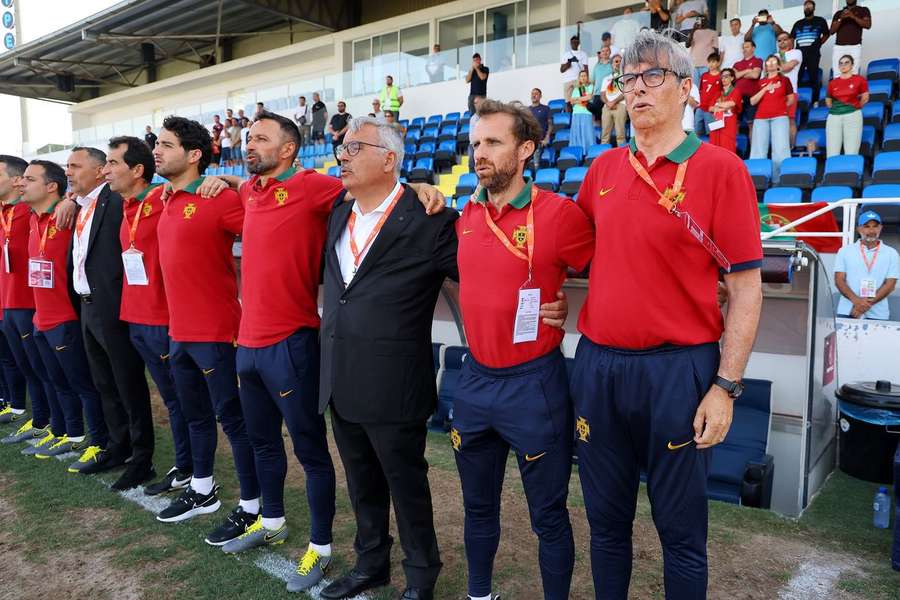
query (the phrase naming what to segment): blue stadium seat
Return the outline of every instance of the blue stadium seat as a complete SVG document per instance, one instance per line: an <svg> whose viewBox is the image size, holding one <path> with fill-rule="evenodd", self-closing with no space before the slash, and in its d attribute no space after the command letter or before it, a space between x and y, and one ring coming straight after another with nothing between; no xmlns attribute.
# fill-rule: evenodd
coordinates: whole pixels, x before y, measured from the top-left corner
<svg viewBox="0 0 900 600"><path fill-rule="evenodd" d="M711 499L765 509L770 508L774 473L774 459L768 452L768 445L771 420L771 381L746 378L743 382L745 386L744 394L734 401L734 416L731 428L723 441L712 454L707 485L708 495Z"/></svg>
<svg viewBox="0 0 900 600"><path fill-rule="evenodd" d="M553 114L566 110L566 99L553 99L548 102L548 108L550 109L550 113Z"/></svg>
<svg viewBox="0 0 900 600"><path fill-rule="evenodd" d="M408 129L410 123L409 119L402 119L398 121L399 125L405 129Z"/></svg>
<svg viewBox="0 0 900 600"><path fill-rule="evenodd" d="M864 171L864 157L860 155L837 155L826 159L822 180L823 185L842 185L857 188L861 188Z"/></svg>
<svg viewBox="0 0 900 600"><path fill-rule="evenodd" d="M813 189L811 196L811 202L834 202L845 199L853 198L854 194L853 189L847 186L820 186Z"/></svg>
<svg viewBox="0 0 900 600"><path fill-rule="evenodd" d="M885 183L900 184L900 152L882 152L875 156L872 174L872 183Z"/></svg>
<svg viewBox="0 0 900 600"><path fill-rule="evenodd" d="M468 355L468 348L461 346L444 346L443 351L443 365L438 375L437 381L438 397L436 413L431 420L445 430L449 430L449 424L453 416L453 404L458 391L462 366Z"/></svg>
<svg viewBox="0 0 900 600"><path fill-rule="evenodd" d="M816 178L817 162L815 158L809 157L793 157L784 160L780 167L780 176L779 185L798 187L804 189L809 189L813 187Z"/></svg>
<svg viewBox="0 0 900 600"><path fill-rule="evenodd" d="M455 206L457 211L462 211L467 203L471 200L471 195L463 195L457 197L456 204Z"/></svg>
<svg viewBox="0 0 900 600"><path fill-rule="evenodd" d="M900 100L895 100L891 105L891 110L890 123L900 123Z"/></svg>
<svg viewBox="0 0 900 600"><path fill-rule="evenodd" d="M428 141L429 142L437 142L438 136L438 125L427 125L423 130L419 138L420 143Z"/></svg>
<svg viewBox="0 0 900 600"><path fill-rule="evenodd" d="M406 156L412 156L416 151L416 144L414 143L408 142L404 144L404 152Z"/></svg>
<svg viewBox="0 0 900 600"><path fill-rule="evenodd" d="M580 146L567 146L560 150L556 163L557 168L561 171L581 165L583 159L584 149Z"/></svg>
<svg viewBox="0 0 900 600"><path fill-rule="evenodd" d="M798 113L808 111L812 101L812 88L808 87L800 87L797 91Z"/></svg>
<svg viewBox="0 0 900 600"><path fill-rule="evenodd" d="M570 114L565 112L559 112L552 115L552 123L554 130L564 128L569 128L571 119Z"/></svg>
<svg viewBox="0 0 900 600"><path fill-rule="evenodd" d="M460 177L457 184L456 191L457 198L458 196L471 194L475 190L478 184L478 176L474 173L463 173Z"/></svg>
<svg viewBox="0 0 900 600"><path fill-rule="evenodd" d="M585 166L590 166L594 159L598 157L611 148L611 144L592 144L589 148L584 161Z"/></svg>
<svg viewBox="0 0 900 600"><path fill-rule="evenodd" d="M461 125L460 124L457 134L457 141L458 147L463 145L467 146L469 142L470 124L467 122Z"/></svg>
<svg viewBox="0 0 900 600"><path fill-rule="evenodd" d="M884 151L893 151L900 150L900 123L892 123L885 128L884 132L884 136L881 149Z"/></svg>
<svg viewBox="0 0 900 600"><path fill-rule="evenodd" d="M335 165L330 167L329 167L326 174L332 177L340 178L340 167L339 165Z"/></svg>
<svg viewBox="0 0 900 600"><path fill-rule="evenodd" d="M457 125L459 121L461 116L459 112L450 112L452 113L447 113L444 117L441 122L441 126L452 125Z"/></svg>
<svg viewBox="0 0 900 600"><path fill-rule="evenodd" d="M886 104L879 102L870 102L862 107L863 124L866 125L872 126L877 130L883 129L886 110Z"/></svg>
<svg viewBox="0 0 900 600"><path fill-rule="evenodd" d="M433 158L420 158L415 161L414 167L411 170L408 176L408 180L411 182L422 182L434 185L434 163Z"/></svg>
<svg viewBox="0 0 900 600"><path fill-rule="evenodd" d="M570 129L562 129L555 132L553 138L552 147L558 152L564 147L568 146L569 142L570 134Z"/></svg>
<svg viewBox="0 0 900 600"><path fill-rule="evenodd" d="M579 190L588 170L588 167L573 167L566 170L564 177L560 185L559 192L569 196L574 196Z"/></svg>
<svg viewBox="0 0 900 600"><path fill-rule="evenodd" d="M436 114L438 115L430 115L426 122L426 127L433 124L439 127L443 119L442 115Z"/></svg>
<svg viewBox="0 0 900 600"><path fill-rule="evenodd" d="M804 70L802 73L802 78L797 82L800 84L804 83L808 83L809 81L808 73ZM820 82L823 81L823 70L819 67L819 77L818 79ZM824 96L820 96L820 98L824 98ZM803 87L801 86L798 85L798 87Z"/></svg>
<svg viewBox="0 0 900 600"><path fill-rule="evenodd" d="M880 214L885 224L900 224L900 201L895 203L880 205L863 205L859 207L857 215L870 209L874 210ZM900 198L900 185L894 184L872 184L863 189L862 198L866 199L887 198Z"/></svg>
<svg viewBox="0 0 900 600"><path fill-rule="evenodd" d="M315 167L315 160L312 158L303 158L301 164L304 170L305 169L314 169Z"/></svg>
<svg viewBox="0 0 900 600"><path fill-rule="evenodd" d="M893 98L893 81L886 79L877 79L868 81L870 100L872 102L890 102Z"/></svg>
<svg viewBox="0 0 900 600"><path fill-rule="evenodd" d="M546 147L541 153L539 159L539 168L547 168L555 166L556 156L556 151L551 147Z"/></svg>
<svg viewBox="0 0 900 600"><path fill-rule="evenodd" d="M863 128L860 148L859 153L863 156L870 159L873 155L875 148L875 141L876 133L874 127L868 126L864 126Z"/></svg>
<svg viewBox="0 0 900 600"><path fill-rule="evenodd" d="M807 128L824 128L825 126L829 110L827 106L822 105L810 109L806 125Z"/></svg>
<svg viewBox="0 0 900 600"><path fill-rule="evenodd" d="M773 165L771 159L748 159L744 161L753 182L757 191L761 191L767 189L771 182L773 175Z"/></svg>
<svg viewBox="0 0 900 600"><path fill-rule="evenodd" d="M747 135L742 133L739 133L736 138L736 150L739 157L746 158L749 151L749 139Z"/></svg>
<svg viewBox="0 0 900 600"><path fill-rule="evenodd" d="M897 81L900 76L900 59L894 58L873 60L868 63L866 70L866 78L871 81L876 80L887 79L893 81Z"/></svg>
<svg viewBox="0 0 900 600"><path fill-rule="evenodd" d="M425 124L425 119L422 117L416 117L411 120L409 127L417 127L420 129L424 128Z"/></svg>
<svg viewBox="0 0 900 600"><path fill-rule="evenodd" d="M816 157L825 155L826 146L826 133L824 129L805 129L797 132L793 153L807 152L807 144L809 140L815 141L817 150L813 153Z"/></svg>
<svg viewBox="0 0 900 600"><path fill-rule="evenodd" d="M441 142L447 140L451 140L455 143L458 133L459 129L456 124L452 124L448 125L443 125L440 130L438 137L438 141Z"/></svg>
<svg viewBox="0 0 900 600"><path fill-rule="evenodd" d="M418 148L412 157L415 161L421 158L433 157L436 146L435 142L424 141L419 144Z"/></svg>
<svg viewBox="0 0 900 600"><path fill-rule="evenodd" d="M414 162L411 157L404 158L401 167L401 178L405 178L409 173L413 166Z"/></svg>
<svg viewBox="0 0 900 600"><path fill-rule="evenodd" d="M803 194L801 189L794 187L775 187L769 189L764 193L763 202L767 204L788 204L801 203Z"/></svg>
<svg viewBox="0 0 900 600"><path fill-rule="evenodd" d="M416 144L419 142L421 135L420 131L415 129L411 129L407 131L405 138L405 142L408 143Z"/></svg>
<svg viewBox="0 0 900 600"><path fill-rule="evenodd" d="M435 166L439 170L450 167L457 162L456 142L455 139L449 139L440 142L434 153Z"/></svg>
<svg viewBox="0 0 900 600"><path fill-rule="evenodd" d="M558 169L554 168L544 168L538 170L535 176L534 185L542 189L555 192L559 189L560 181L560 173Z"/></svg>

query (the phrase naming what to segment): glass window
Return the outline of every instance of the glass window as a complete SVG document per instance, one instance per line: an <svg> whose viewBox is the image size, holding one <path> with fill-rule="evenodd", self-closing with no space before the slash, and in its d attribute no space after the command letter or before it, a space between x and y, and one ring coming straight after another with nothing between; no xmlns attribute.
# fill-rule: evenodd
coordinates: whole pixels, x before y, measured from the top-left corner
<svg viewBox="0 0 900 600"><path fill-rule="evenodd" d="M371 37L353 42L353 74L352 87L354 95L361 95L365 93L374 85L371 72L372 44Z"/></svg>
<svg viewBox="0 0 900 600"><path fill-rule="evenodd" d="M441 46L440 59L443 60L445 79L456 79L458 71L462 77L471 65L471 56L475 52L473 35L474 27L474 18L472 14L462 16L440 21L438 28L438 40Z"/></svg>
<svg viewBox="0 0 900 600"><path fill-rule="evenodd" d="M372 68L372 86L366 90L367 93L378 94L385 84L385 77L390 74L397 84L399 77L397 73L399 68L399 32L386 33L372 38L372 51L373 55Z"/></svg>
<svg viewBox="0 0 900 600"><path fill-rule="evenodd" d="M486 34L485 63L495 72L510 70L514 68L516 46L515 48L516 30L516 4L510 4L493 8L486 10Z"/></svg>
<svg viewBox="0 0 900 600"><path fill-rule="evenodd" d="M428 46L429 40L429 28L426 24L400 30L400 54L399 79L396 83L402 87L424 84L430 81L426 69L426 65L430 51Z"/></svg>
<svg viewBox="0 0 900 600"><path fill-rule="evenodd" d="M518 66L549 64L558 62L560 53L560 7L557 0L530 0L528 41L526 59Z"/></svg>

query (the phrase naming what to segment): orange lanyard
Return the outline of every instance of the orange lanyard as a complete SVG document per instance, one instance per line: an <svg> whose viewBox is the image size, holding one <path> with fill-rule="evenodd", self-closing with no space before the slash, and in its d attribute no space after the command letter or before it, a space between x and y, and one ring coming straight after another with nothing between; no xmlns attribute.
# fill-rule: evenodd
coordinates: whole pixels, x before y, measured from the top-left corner
<svg viewBox="0 0 900 600"><path fill-rule="evenodd" d="M79 238L81 236L86 223L90 218L94 211L96 206L97 200L93 199L87 209L83 210L78 216L76 226L76 231Z"/></svg>
<svg viewBox="0 0 900 600"><path fill-rule="evenodd" d="M363 255L376 237L399 200L403 192L403 188L401 184L386 210L374 227L370 233L361 249L358 248L354 238L354 230L356 218L356 213L351 211L347 226L349 232L351 252L354 258L354 273L359 266Z"/></svg>
<svg viewBox="0 0 900 600"><path fill-rule="evenodd" d="M55 213L49 217L47 224L41 236L41 239L39 245L39 253L41 257L44 257L49 228L50 228L56 217Z"/></svg>
<svg viewBox="0 0 900 600"><path fill-rule="evenodd" d="M8 243L11 235L11 229L14 216L15 206L4 207L2 215L0 215L0 223L2 225L5 235L5 242Z"/></svg>
<svg viewBox="0 0 900 600"><path fill-rule="evenodd" d="M506 235L499 228L490 215L487 203L485 201L484 210L485 220L488 227L509 252L519 259L524 260L528 263L528 282L532 281L533 256L534 252L534 205L537 194L537 190L536 186L532 185L531 200L526 218L526 243L527 255L513 245Z"/></svg>
<svg viewBox="0 0 900 600"><path fill-rule="evenodd" d="M876 263L881 244L880 243L876 246L871 262L867 260L863 242L860 242L860 252L868 273L870 273L875 264Z"/></svg>
<svg viewBox="0 0 900 600"><path fill-rule="evenodd" d="M677 169L674 184L663 193L658 188L647 171L635 156L633 152L629 151L629 161L632 167L638 175L642 179L659 195L658 203L668 211L673 213L681 199L679 197L687 169L688 161L681 162Z"/></svg>
<svg viewBox="0 0 900 600"><path fill-rule="evenodd" d="M134 243L136 235L137 228L142 214L142 210L145 200L141 200L137 207L134 220L130 225L129 234L130 248L134 248ZM127 225L128 221L126 211L123 211L123 217Z"/></svg>

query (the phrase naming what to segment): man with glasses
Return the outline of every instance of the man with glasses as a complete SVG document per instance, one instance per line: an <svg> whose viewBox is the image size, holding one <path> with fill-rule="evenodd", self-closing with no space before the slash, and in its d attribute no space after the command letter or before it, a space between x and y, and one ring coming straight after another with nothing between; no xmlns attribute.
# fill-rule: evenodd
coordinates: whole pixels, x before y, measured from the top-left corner
<svg viewBox="0 0 900 600"><path fill-rule="evenodd" d="M591 533L591 555L596 598L627 598L632 564L632 527L641 472L645 472L654 520L663 548L666 598L705 598L707 583L707 477L711 447L721 442L730 428L734 398L741 394L741 379L754 340L761 303L759 218L754 187L741 160L729 151L706 144L682 129L681 118L691 85L691 60L686 50L669 38L647 30L624 52L623 73L616 82L625 95L634 135L629 146L608 151L593 162L578 195L578 203L594 224L597 233L586 301L579 320L580 340L571 376L579 472ZM722 269L729 294L729 311L724 323L717 302L717 280ZM624 214L640 228L621 227Z"/></svg>

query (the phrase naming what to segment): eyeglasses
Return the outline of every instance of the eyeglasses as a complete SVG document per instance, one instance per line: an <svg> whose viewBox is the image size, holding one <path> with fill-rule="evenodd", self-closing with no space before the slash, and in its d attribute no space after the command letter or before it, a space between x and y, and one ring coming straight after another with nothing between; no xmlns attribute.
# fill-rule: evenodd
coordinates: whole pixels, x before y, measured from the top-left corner
<svg viewBox="0 0 900 600"><path fill-rule="evenodd" d="M370 146L387 150L389 149L380 145L359 141L351 141L351 142L337 146L336 150L338 155L346 152L347 155L352 157L357 155L363 145Z"/></svg>
<svg viewBox="0 0 900 600"><path fill-rule="evenodd" d="M839 62L839 66L846 66L854 64L850 61L844 60L840 61Z"/></svg>
<svg viewBox="0 0 900 600"><path fill-rule="evenodd" d="M633 91L639 78L643 81L644 85L651 88L661 86L665 81L667 73L672 73L676 78L683 79L689 76L679 74L671 69L666 68L656 67L642 72L622 74L614 79L615 84L621 92L629 92Z"/></svg>

